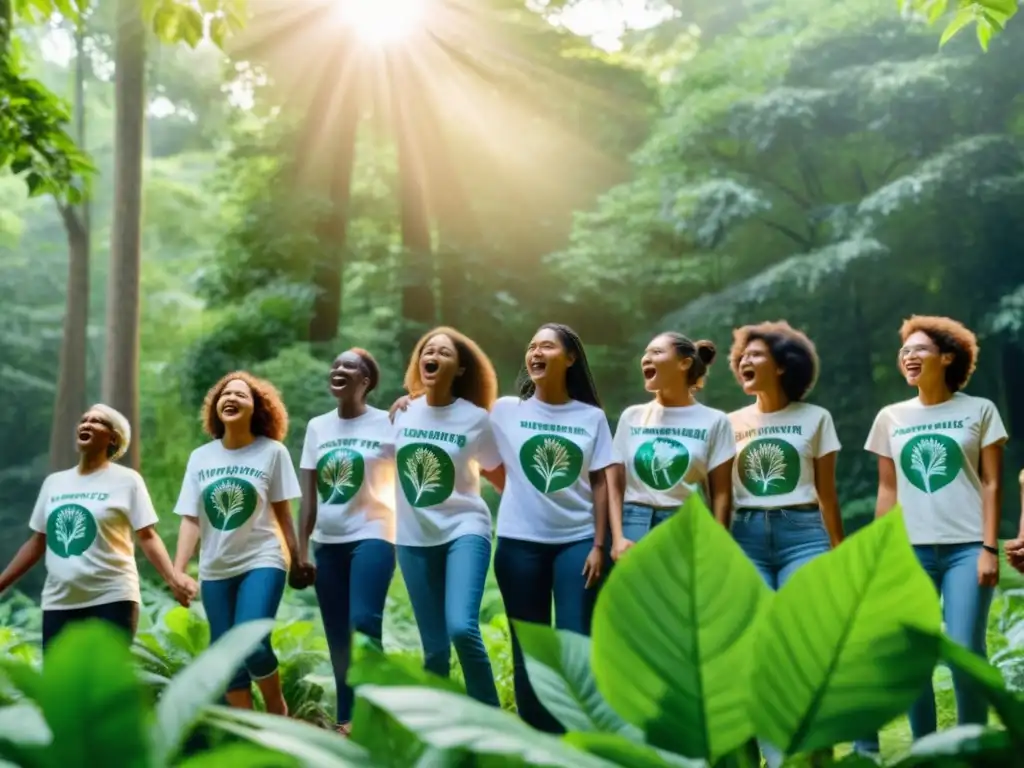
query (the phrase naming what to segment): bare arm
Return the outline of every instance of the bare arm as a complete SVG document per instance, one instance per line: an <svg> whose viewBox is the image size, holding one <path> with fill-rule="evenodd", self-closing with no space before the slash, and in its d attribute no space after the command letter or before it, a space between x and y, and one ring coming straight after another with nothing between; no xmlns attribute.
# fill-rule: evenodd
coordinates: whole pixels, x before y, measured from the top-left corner
<svg viewBox="0 0 1024 768"><path fill-rule="evenodd" d="M174 567L176 571L184 573L193 554L200 537L199 521L196 516L181 516Z"/></svg>
<svg viewBox="0 0 1024 768"><path fill-rule="evenodd" d="M981 479L983 514L983 544L990 547L998 547L1002 497L1002 473L1004 453L1004 443L998 443L981 449Z"/></svg>
<svg viewBox="0 0 1024 768"><path fill-rule="evenodd" d="M716 520L728 530L731 526L732 512L732 475L734 458L730 458L710 472L707 479L708 485L709 500Z"/></svg>
<svg viewBox="0 0 1024 768"><path fill-rule="evenodd" d="M292 513L290 500L285 500L272 503L272 509L275 517L281 529L289 555L291 563L296 563L300 561L299 555L298 544L295 531L295 523Z"/></svg>
<svg viewBox="0 0 1024 768"><path fill-rule="evenodd" d="M595 526L594 547L603 550L605 540L607 535L609 500L609 493L608 478L610 466L597 471L590 472L594 509Z"/></svg>
<svg viewBox="0 0 1024 768"><path fill-rule="evenodd" d="M499 494L503 493L506 476L504 465L500 464L499 466L491 470L485 470L481 469L480 473L495 489Z"/></svg>
<svg viewBox="0 0 1024 768"><path fill-rule="evenodd" d="M44 533L33 532L29 539L21 546L10 563L0 575L0 594L15 583L43 558L46 548L46 538Z"/></svg>
<svg viewBox="0 0 1024 768"><path fill-rule="evenodd" d="M318 504L317 476L315 470L303 469L301 473L302 501L300 509L300 517L298 541L298 558L297 562L304 563L308 562L309 542L317 522Z"/></svg>
<svg viewBox="0 0 1024 768"><path fill-rule="evenodd" d="M897 476L893 458L878 456L878 471L879 479L875 515L876 519L882 517L890 512L897 503Z"/></svg>
<svg viewBox="0 0 1024 768"><path fill-rule="evenodd" d="M613 544L624 540L623 527L623 511L625 484L625 464L615 463L605 469L607 479L608 497L608 523Z"/></svg>
<svg viewBox="0 0 1024 768"><path fill-rule="evenodd" d="M814 460L815 484L822 515L823 522L827 531L833 548L837 547L844 539L844 531L836 485L836 468L838 453L833 452Z"/></svg>
<svg viewBox="0 0 1024 768"><path fill-rule="evenodd" d="M153 565L164 581L170 585L175 584L175 569L163 541L157 532L155 524L140 529L136 531L140 546L147 558Z"/></svg>
<svg viewBox="0 0 1024 768"><path fill-rule="evenodd" d="M1021 514L1019 526L1018 537L1020 539L1024 539L1024 471L1023 469L1019 476L1019 481L1021 488Z"/></svg>

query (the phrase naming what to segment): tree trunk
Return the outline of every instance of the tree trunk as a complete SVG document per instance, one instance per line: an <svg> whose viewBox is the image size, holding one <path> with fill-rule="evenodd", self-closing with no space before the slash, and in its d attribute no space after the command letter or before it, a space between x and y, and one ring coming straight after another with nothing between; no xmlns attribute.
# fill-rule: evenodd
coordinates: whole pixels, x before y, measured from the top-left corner
<svg viewBox="0 0 1024 768"><path fill-rule="evenodd" d="M137 0L118 0L117 11L118 24L115 45L115 133L114 210L107 296L106 331L106 350L102 389L104 402L125 414L134 430L130 451L122 461L137 470L139 466L139 404L138 400L141 245L141 201L145 79L145 31Z"/></svg>
<svg viewBox="0 0 1024 768"><path fill-rule="evenodd" d="M68 239L69 259L66 306L60 355L59 372L50 439L50 470L55 471L75 465L77 456L74 435L78 421L87 406L87 344L89 311L90 233L89 203L87 199L80 207L62 206L61 213ZM86 62L84 48L85 20L79 19L75 36L76 44L75 91L74 98L76 141L83 151L86 145L85 118L85 92Z"/></svg>

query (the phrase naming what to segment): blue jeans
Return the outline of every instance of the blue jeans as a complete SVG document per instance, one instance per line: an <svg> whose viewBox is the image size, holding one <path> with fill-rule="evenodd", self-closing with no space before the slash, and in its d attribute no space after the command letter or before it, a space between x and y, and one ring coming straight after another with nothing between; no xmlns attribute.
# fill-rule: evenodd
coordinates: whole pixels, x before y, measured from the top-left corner
<svg viewBox="0 0 1024 768"><path fill-rule="evenodd" d="M210 627L210 643L214 643L232 627L251 621L275 618L284 589L287 572L278 568L266 567L254 569L227 579L201 581L201 596ZM278 662L268 634L257 648L237 671L228 686L227 691L250 690L252 680L258 680L272 676L278 670Z"/></svg>
<svg viewBox="0 0 1024 768"><path fill-rule="evenodd" d="M983 657L987 657L986 634L988 616L995 589L978 585L978 558L983 550L980 543L937 545L915 545L914 550L922 566L931 579L942 600L943 617L946 633L951 640ZM970 679L951 669L957 712L958 725L973 724L986 725L988 720L988 706L985 698ZM912 734L915 740L938 730L934 689L930 678L923 692L908 713ZM878 735L855 743L855 750L879 752Z"/></svg>
<svg viewBox="0 0 1024 768"><path fill-rule="evenodd" d="M139 604L133 601L118 601L84 608L70 609L47 609L42 612L42 647L44 652L48 649L55 637L70 625L93 619L103 621L123 631L126 640L130 643L134 637L138 622Z"/></svg>
<svg viewBox="0 0 1024 768"><path fill-rule="evenodd" d="M772 590L780 590L799 568L816 557L828 552L832 546L819 509L784 509L762 510L745 508L737 510L732 525L733 537ZM759 746L769 768L781 765L784 757L780 751L769 743L759 740Z"/></svg>
<svg viewBox="0 0 1024 768"><path fill-rule="evenodd" d="M427 671L446 678L450 673L451 645L455 646L464 675L467 692L471 697L486 704L500 706L492 669L479 627L480 610L490 558L491 541L479 535L465 535L438 546L398 546L398 560L408 591L421 638Z"/></svg>
<svg viewBox="0 0 1024 768"><path fill-rule="evenodd" d="M315 588L323 622L336 683L337 705L336 718L338 725L351 721L354 694L347 682L353 631L363 634L382 647L383 617L387 594L395 571L395 549L392 543L379 539L365 539L337 544L315 544L314 555L317 570Z"/></svg>
<svg viewBox="0 0 1024 768"><path fill-rule="evenodd" d="M632 503L623 504L622 521L623 536L627 539L634 542L638 541L655 527L669 519L677 511L673 509L658 509L653 507Z"/></svg>
<svg viewBox="0 0 1024 768"><path fill-rule="evenodd" d="M550 544L499 537L495 557L494 570L510 624L513 656L514 688L518 713L526 723L539 730L551 733L564 733L564 728L541 704L528 679L523 654L511 624L513 620L549 625L552 621L552 596L554 601L555 627L589 636L597 588L586 589L582 571L593 544L592 538L563 544Z"/></svg>

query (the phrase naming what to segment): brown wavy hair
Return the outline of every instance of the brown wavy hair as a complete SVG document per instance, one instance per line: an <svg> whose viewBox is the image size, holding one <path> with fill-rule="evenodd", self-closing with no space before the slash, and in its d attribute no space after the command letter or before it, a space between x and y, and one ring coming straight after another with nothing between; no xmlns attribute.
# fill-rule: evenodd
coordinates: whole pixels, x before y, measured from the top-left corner
<svg viewBox="0 0 1024 768"><path fill-rule="evenodd" d="M214 439L221 439L225 432L225 427L218 414L216 405L224 389L230 381L242 380L251 389L253 400L253 412L251 424L251 434L282 442L288 431L288 414L279 392L269 381L256 377L245 371L235 371L223 376L206 394L201 411L201 418L205 432Z"/></svg>
<svg viewBox="0 0 1024 768"><path fill-rule="evenodd" d="M413 398L426 391L420 375L419 364L423 349L430 339L440 335L446 335L452 340L458 355L459 366L464 369L464 373L452 382L452 397L461 398L489 411L497 397L498 389L497 376L491 360L473 340L453 328L442 326L430 331L420 338L413 351L404 377L404 388Z"/></svg>
<svg viewBox="0 0 1024 768"><path fill-rule="evenodd" d="M975 334L958 321L942 316L915 316L905 319L899 331L901 343L905 343L908 337L916 332L922 332L932 340L941 353L953 354L953 360L945 370L945 382L950 391L955 393L965 388L976 368L979 346Z"/></svg>
<svg viewBox="0 0 1024 768"><path fill-rule="evenodd" d="M794 328L787 322L783 320L743 326L733 331L733 344L730 351L730 367L738 382L743 385L738 366L746 348L752 341L759 340L765 343L775 363L784 370L780 378L780 385L787 398L794 402L803 401L813 388L817 380L819 372L819 360L815 345L806 334Z"/></svg>

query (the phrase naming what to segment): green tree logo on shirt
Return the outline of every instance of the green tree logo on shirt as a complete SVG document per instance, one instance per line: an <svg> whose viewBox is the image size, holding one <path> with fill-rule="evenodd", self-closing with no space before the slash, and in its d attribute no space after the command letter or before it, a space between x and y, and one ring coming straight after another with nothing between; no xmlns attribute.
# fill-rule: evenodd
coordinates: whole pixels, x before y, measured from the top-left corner
<svg viewBox="0 0 1024 768"><path fill-rule="evenodd" d="M76 504L68 504L57 508L48 516L46 528L46 539L49 550L59 557L66 558L82 555L93 543L97 535L97 524L91 512L84 507Z"/></svg>
<svg viewBox="0 0 1024 768"><path fill-rule="evenodd" d="M365 471L364 458L359 452L345 448L339 448L328 451L317 463L317 484L320 501L325 504L345 504L357 493L363 482Z"/></svg>
<svg viewBox="0 0 1024 768"><path fill-rule="evenodd" d="M252 516L257 507L258 495L255 488L246 480L234 476L218 480L206 487L203 493L204 510L212 526L218 530L231 531L240 527Z"/></svg>
<svg viewBox="0 0 1024 768"><path fill-rule="evenodd" d="M450 496L454 488L455 468L451 458L445 450L435 445L427 443L416 443L403 446L398 452L397 457L401 486L408 502L414 507L421 508L434 506L443 502Z"/></svg>
<svg viewBox="0 0 1024 768"><path fill-rule="evenodd" d="M654 440L645 442L638 448L634 457L634 467L638 476L644 484L656 490L664 491L674 487L684 478L690 462L690 455L685 445L675 440L659 437Z"/></svg>
<svg viewBox="0 0 1024 768"><path fill-rule="evenodd" d="M927 494L933 494L951 483L959 473L962 467L962 454L958 443L948 436L939 434L916 435L904 445L900 455L900 464L902 472L912 485Z"/></svg>
<svg viewBox="0 0 1024 768"><path fill-rule="evenodd" d="M766 497L788 494L795 489L799 481L801 468L799 455L797 451L789 442L775 438L761 438L750 441L742 450L738 458L738 473L741 482L748 492L757 497Z"/></svg>
<svg viewBox="0 0 1024 768"><path fill-rule="evenodd" d="M525 475L534 487L546 494L558 491L568 487L575 482L581 471L583 459L582 451L573 441L557 435L541 434L528 439L520 449L520 462Z"/></svg>

